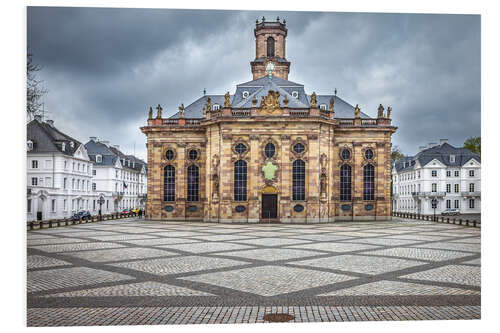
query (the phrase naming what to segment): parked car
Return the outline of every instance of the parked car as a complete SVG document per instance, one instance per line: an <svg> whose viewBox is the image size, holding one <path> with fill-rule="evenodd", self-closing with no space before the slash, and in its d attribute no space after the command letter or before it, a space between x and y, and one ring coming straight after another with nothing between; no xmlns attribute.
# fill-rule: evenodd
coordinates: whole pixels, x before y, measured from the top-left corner
<svg viewBox="0 0 500 333"><path fill-rule="evenodd" d="M91 215L89 211L85 211L81 210L83 211L79 211L72 216L72 220L75 221L79 220L80 218L82 219L89 218L90 220L91 216Z"/></svg>
<svg viewBox="0 0 500 333"><path fill-rule="evenodd" d="M139 210L140 209L132 209L131 212L137 214L138 214Z"/></svg>
<svg viewBox="0 0 500 333"><path fill-rule="evenodd" d="M125 209L121 211L121 214L129 214L132 212L128 209Z"/></svg>
<svg viewBox="0 0 500 333"><path fill-rule="evenodd" d="M458 209L448 209L444 210L441 214L442 215L459 215L460 213Z"/></svg>

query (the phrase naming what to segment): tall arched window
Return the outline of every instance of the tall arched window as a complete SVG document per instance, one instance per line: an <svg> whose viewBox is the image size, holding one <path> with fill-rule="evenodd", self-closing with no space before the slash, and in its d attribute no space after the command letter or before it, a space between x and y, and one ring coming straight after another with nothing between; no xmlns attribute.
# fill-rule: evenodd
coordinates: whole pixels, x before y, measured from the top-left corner
<svg viewBox="0 0 500 333"><path fill-rule="evenodd" d="M237 160L234 165L234 201L247 201L247 163L243 160Z"/></svg>
<svg viewBox="0 0 500 333"><path fill-rule="evenodd" d="M175 169L176 168L171 165L167 165L164 169L164 201L175 201Z"/></svg>
<svg viewBox="0 0 500 333"><path fill-rule="evenodd" d="M275 55L275 41L273 37L268 37L267 42L267 56L270 57L274 57Z"/></svg>
<svg viewBox="0 0 500 333"><path fill-rule="evenodd" d="M305 200L305 162L299 159L294 161L293 165L292 174L292 200Z"/></svg>
<svg viewBox="0 0 500 333"><path fill-rule="evenodd" d="M188 177L187 184L188 185L187 192L187 201L199 201L199 169L196 165L192 165L187 168L188 173Z"/></svg>
<svg viewBox="0 0 500 333"><path fill-rule="evenodd" d="M363 186L364 191L363 192L364 200L374 200L375 185L374 172L374 166L370 164L369 164L364 167L363 171L364 179L364 188Z"/></svg>
<svg viewBox="0 0 500 333"><path fill-rule="evenodd" d="M351 199L351 168L349 165L345 164L341 166L340 173L340 200L350 201Z"/></svg>

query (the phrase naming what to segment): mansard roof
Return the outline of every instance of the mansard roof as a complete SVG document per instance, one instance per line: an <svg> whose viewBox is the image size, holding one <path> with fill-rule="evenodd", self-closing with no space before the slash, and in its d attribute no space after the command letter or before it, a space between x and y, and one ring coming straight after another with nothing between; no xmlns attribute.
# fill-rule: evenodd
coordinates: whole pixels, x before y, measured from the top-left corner
<svg viewBox="0 0 500 333"><path fill-rule="evenodd" d="M414 169L415 162L418 161L422 167L426 165L433 160L437 160L447 167L460 167L464 165L472 159L476 160L479 164L481 161L480 156L466 148L457 148L445 142L445 143L428 148L421 151L413 157L411 156L405 157L399 160L394 164L397 172L410 170ZM455 155L455 161L452 163L450 156Z"/></svg>
<svg viewBox="0 0 500 333"><path fill-rule="evenodd" d="M310 103L311 95L306 94L303 85L274 76L270 78L266 76L261 78L243 83L237 85L235 94L230 96L231 107L235 109L241 108L245 109L253 107L252 100L256 98L259 104L262 96L267 96L270 90L277 91L280 93L279 101L281 106L284 106L283 101L286 95L288 102L288 107L294 109L306 109L310 107ZM354 118L354 107L336 95L317 95L317 105L324 104L328 106L332 97L334 100L334 110L336 118ZM185 108L185 118L203 118L203 108L209 96L212 104L224 105L224 95L205 95L196 100ZM363 119L372 119L366 114L361 111L360 116ZM169 118L179 118L180 113L178 112ZM293 91L299 93L297 98L292 96ZM243 98L243 92L248 92L248 98Z"/></svg>
<svg viewBox="0 0 500 333"><path fill-rule="evenodd" d="M91 140L84 145L87 149L89 157L96 164L96 155L102 155L102 162L97 165L114 166L116 163L117 159L123 159L128 160L135 163L133 165L129 164L128 166L122 165L123 168L134 169L132 170L140 171L144 165L146 168L147 166L146 162L132 155L127 155L120 151L118 148L110 146L98 141Z"/></svg>
<svg viewBox="0 0 500 333"><path fill-rule="evenodd" d="M27 153L62 153L66 155L73 156L73 155L81 144L79 141L60 131L52 125L46 122L43 122L36 119L31 121L27 125L27 139L33 141L33 149ZM62 143L65 143L65 149L62 151ZM72 148L70 142L74 142L73 147Z"/></svg>

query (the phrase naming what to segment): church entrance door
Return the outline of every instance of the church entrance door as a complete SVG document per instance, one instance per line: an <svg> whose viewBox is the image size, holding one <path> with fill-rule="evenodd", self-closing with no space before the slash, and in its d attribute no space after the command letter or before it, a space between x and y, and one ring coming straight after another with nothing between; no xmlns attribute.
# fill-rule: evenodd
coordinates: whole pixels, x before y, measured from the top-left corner
<svg viewBox="0 0 500 333"><path fill-rule="evenodd" d="M262 194L262 212L261 219L264 223L265 222L278 219L277 218L277 194Z"/></svg>

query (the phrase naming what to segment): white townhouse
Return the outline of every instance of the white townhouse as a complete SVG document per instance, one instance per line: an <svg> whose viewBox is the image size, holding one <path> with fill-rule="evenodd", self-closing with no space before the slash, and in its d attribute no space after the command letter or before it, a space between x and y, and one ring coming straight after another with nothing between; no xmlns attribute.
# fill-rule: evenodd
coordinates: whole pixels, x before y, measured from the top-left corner
<svg viewBox="0 0 500 333"><path fill-rule="evenodd" d="M127 155L121 152L118 145L111 146L109 141L99 140L95 137L90 137L90 139L85 145L90 158L93 163L93 170L92 189L96 195L96 200L91 203L91 212L98 212L99 208L99 198L103 204L100 208L116 212L126 209L145 209L146 196L147 190L147 180L146 173L147 167L145 162L132 155Z"/></svg>
<svg viewBox="0 0 500 333"><path fill-rule="evenodd" d="M412 157L405 157L394 163L392 172L393 188L393 211L398 212L418 213L425 215L434 215L434 201L437 215L447 209L458 209L461 214L481 213L481 161L479 155L464 148L457 148L450 145L446 139L441 139L440 144L430 143L428 147L424 146L419 147L420 152Z"/></svg>
<svg viewBox="0 0 500 333"><path fill-rule="evenodd" d="M54 127L54 122L50 120L43 122L40 116L35 116L35 119L27 124L27 221L57 219L69 217L79 210L88 210L93 196L91 184L93 165L83 144Z"/></svg>

